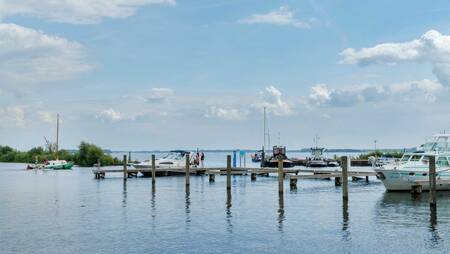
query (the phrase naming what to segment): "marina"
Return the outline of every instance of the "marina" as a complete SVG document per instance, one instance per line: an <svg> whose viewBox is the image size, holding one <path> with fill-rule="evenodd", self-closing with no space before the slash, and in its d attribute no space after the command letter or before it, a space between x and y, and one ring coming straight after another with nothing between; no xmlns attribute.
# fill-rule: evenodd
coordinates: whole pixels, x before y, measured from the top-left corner
<svg viewBox="0 0 450 254"><path fill-rule="evenodd" d="M23 171L23 165L1 164L0 191L5 194L0 197L3 204L0 213L5 219L0 230L3 236L0 241L6 250L18 250L40 246L34 253L47 253L52 250L64 250L57 245L41 244L49 238L65 242L64 252L74 252L101 249L103 254L111 251L209 253L210 248L235 253L257 251L265 254L280 251L293 254L300 248L314 248L314 253L344 252L348 251L374 253L373 249L403 253L397 244L399 239L384 237L394 233L403 243L413 247L417 250L438 253L445 250L449 244L445 236L450 200L445 192L437 192L437 209L432 213L430 209L428 191L417 196L409 193L389 193L375 176L368 174L370 180L367 184L364 176L355 174L351 168L348 173L348 199L343 198L343 181L340 186L326 179L343 176L338 172L330 171L326 174L313 174L316 169L304 168L296 174L289 170L282 184L284 190L281 195L279 191L278 169L266 169L270 176L259 175L256 181L251 178L251 169L247 169L250 175L231 173L229 184L231 188L227 188L228 181L222 170L208 169L210 174L190 175L188 188L186 187L185 170L179 169L176 175L157 177L155 183L148 177L131 177L123 182L123 167L101 167L101 169L111 171L104 180L94 179L93 174L97 168L75 168L70 171ZM226 164L227 153L212 154L207 152L207 158L223 158L212 164ZM206 237L217 240L207 244L194 244ZM112 244L104 239L125 239L122 243ZM291 188L291 180L298 178L296 188ZM22 180L12 186L11 180L17 178ZM16 195L14 200L7 198L13 191ZM20 229L20 225L27 225L32 222L33 226ZM425 236L420 242L410 238ZM272 247L266 248L265 241L271 241ZM39 231L31 242L29 235ZM44 225L48 228L44 233L39 230ZM30 201L30 197L39 197L39 200ZM214 181L210 181L210 175L215 175ZM139 231L140 238L134 237ZM320 243L327 240L326 246ZM214 168L226 169L226 166ZM167 239L179 239L174 242ZM371 244L359 244L365 241ZM392 217L398 218L393 223Z"/></svg>
<svg viewBox="0 0 450 254"><path fill-rule="evenodd" d="M450 1L329 1L325 0L295 1L77 0L0 0L0 254L167 254L304 254L371 254L450 253L450 136L449 132L450 84Z"/></svg>

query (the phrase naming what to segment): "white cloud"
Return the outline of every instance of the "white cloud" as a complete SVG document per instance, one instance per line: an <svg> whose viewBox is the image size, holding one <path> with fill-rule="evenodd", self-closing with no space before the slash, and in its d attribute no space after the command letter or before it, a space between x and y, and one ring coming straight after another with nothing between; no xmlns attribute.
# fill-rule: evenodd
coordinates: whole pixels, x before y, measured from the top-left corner
<svg viewBox="0 0 450 254"><path fill-rule="evenodd" d="M40 121L46 123L51 124L55 124L56 122L56 114L51 112L45 111L38 111L38 117Z"/></svg>
<svg viewBox="0 0 450 254"><path fill-rule="evenodd" d="M224 120L242 120L246 118L249 112L245 111L241 111L237 109L222 108L220 107L211 106L209 110L206 112L205 117L210 118L218 118Z"/></svg>
<svg viewBox="0 0 450 254"><path fill-rule="evenodd" d="M16 127L24 127L25 125L25 113L24 109L20 106L12 106L10 107L0 108L0 128L9 126Z"/></svg>
<svg viewBox="0 0 450 254"><path fill-rule="evenodd" d="M100 112L100 114L96 117L104 121L117 122L123 120L123 118L122 113L111 108Z"/></svg>
<svg viewBox="0 0 450 254"><path fill-rule="evenodd" d="M172 89L168 88L152 88L149 94L145 98L147 102L155 102L159 103L163 102L167 102L170 97L173 96L174 92Z"/></svg>
<svg viewBox="0 0 450 254"><path fill-rule="evenodd" d="M106 18L125 18L134 15L138 7L148 5L155 4L176 5L175 0L66 0L62 1L54 0L19 0L15 1L7 0L0 0L0 19L18 15L22 16L26 16L39 18L54 22L78 24L88 24L97 23Z"/></svg>
<svg viewBox="0 0 450 254"><path fill-rule="evenodd" d="M283 6L278 9L279 10L274 10L268 13L262 14L253 14L249 17L245 19L239 20L238 23L251 24L269 24L283 26L291 26L299 28L310 28L311 26L309 22L299 20L295 18L295 12L289 9L289 7Z"/></svg>
<svg viewBox="0 0 450 254"><path fill-rule="evenodd" d="M343 57L342 63L365 65L385 63L417 62L424 63L431 63L433 67L433 72L443 85L450 86L450 36L443 35L439 32L431 29L419 38L411 41L399 43L383 43L370 48L365 48L358 50L351 48L347 48L339 54Z"/></svg>
<svg viewBox="0 0 450 254"><path fill-rule="evenodd" d="M84 48L81 44L59 37L47 35L40 31L12 24L0 23L0 82L16 84L19 83L37 83L47 81L64 80L72 78L94 68L91 64L86 63Z"/></svg>
<svg viewBox="0 0 450 254"><path fill-rule="evenodd" d="M432 103L436 101L436 97L439 92L443 91L444 88L438 81L425 79L423 80L406 82L389 85L364 85L337 89L333 89L323 84L316 85L311 88L311 92L307 98L303 98L303 103L309 106L326 106L345 107L352 106L363 103L374 103L382 101L403 102L428 103Z"/></svg>
<svg viewBox="0 0 450 254"><path fill-rule="evenodd" d="M255 105L252 106L259 109L261 109L265 107L268 113L270 113L279 116L291 115L293 113L293 109L292 108L287 102L282 99L282 93L278 89L273 86L267 86L264 91L260 92L260 97L262 101L255 104Z"/></svg>

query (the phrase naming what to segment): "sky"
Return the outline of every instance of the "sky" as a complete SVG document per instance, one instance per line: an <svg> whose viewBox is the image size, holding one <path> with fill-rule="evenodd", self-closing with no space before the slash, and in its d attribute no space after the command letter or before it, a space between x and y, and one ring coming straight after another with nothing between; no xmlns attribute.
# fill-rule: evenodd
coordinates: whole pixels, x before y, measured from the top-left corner
<svg viewBox="0 0 450 254"><path fill-rule="evenodd" d="M259 149L263 142L263 108L267 109L268 124L272 143L285 145L289 150L313 146L316 134L320 137L319 145L331 148L372 148L376 139L378 147L389 148L415 147L434 134L449 130L450 124L450 1L388 1L326 0L320 1L188 0L0 0L0 143L22 150L45 145L44 136L55 141L57 112L61 115L60 147L74 149L82 141L90 142L112 150L223 149Z"/></svg>

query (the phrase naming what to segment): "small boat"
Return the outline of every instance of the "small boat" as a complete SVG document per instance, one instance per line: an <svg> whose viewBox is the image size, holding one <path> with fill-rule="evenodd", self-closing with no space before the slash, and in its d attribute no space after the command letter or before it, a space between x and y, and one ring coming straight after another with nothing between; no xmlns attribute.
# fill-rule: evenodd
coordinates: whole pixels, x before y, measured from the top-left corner
<svg viewBox="0 0 450 254"><path fill-rule="evenodd" d="M278 167L278 158L281 156L283 160L283 167L286 168L290 168L295 166L292 160L288 159L286 155L286 147L282 146L274 146L273 148L273 152L272 156L266 159L263 156L263 160L261 162L261 167Z"/></svg>
<svg viewBox="0 0 450 254"><path fill-rule="evenodd" d="M327 167L339 167L340 165L338 161L330 159L328 159L327 162Z"/></svg>
<svg viewBox="0 0 450 254"><path fill-rule="evenodd" d="M263 150L260 150L258 151L253 154L251 154L252 163L253 162L261 162L263 155Z"/></svg>
<svg viewBox="0 0 450 254"><path fill-rule="evenodd" d="M43 165L44 170L45 169L62 170L68 170L72 169L73 165L73 163L72 162L68 162L65 160L51 160L47 162Z"/></svg>
<svg viewBox="0 0 450 254"><path fill-rule="evenodd" d="M316 148L311 148L311 157L307 159L306 165L308 166L306 167L326 167L328 166L327 162L323 157L323 150L324 152L325 148L314 147Z"/></svg>
<svg viewBox="0 0 450 254"><path fill-rule="evenodd" d="M39 165L37 157L35 164L27 165L27 170L34 169L55 170L68 170L72 169L73 165L74 165L73 162L68 162L65 160L59 160L59 121L60 117L58 113L57 115L56 138L56 142L55 144L50 143L44 136L44 138L51 153L55 148L55 158L57 159L53 160L46 161L42 164L40 164ZM54 148L52 148L53 146L54 145Z"/></svg>
<svg viewBox="0 0 450 254"><path fill-rule="evenodd" d="M173 150L161 158L155 160L155 167L158 168L182 168L186 166L186 156L190 156L190 151L178 150ZM151 169L152 165L152 164L151 160L146 160L141 162L132 164L132 166L136 168L137 169ZM196 166L197 164L193 162L193 158L189 157L190 165ZM151 172L140 172L145 176L151 176Z"/></svg>
<svg viewBox="0 0 450 254"><path fill-rule="evenodd" d="M429 160L431 156L436 156L436 172L437 180L450 180L450 152L448 151L450 139L450 135L446 134L433 135L433 140L427 143L418 151L411 153L405 153L400 160L388 163L374 169L378 176L388 191L410 191L413 185L417 185L422 182L430 180L428 174L429 170ZM450 190L450 184L444 184L437 184L437 190ZM422 184L422 190L429 190L429 184Z"/></svg>

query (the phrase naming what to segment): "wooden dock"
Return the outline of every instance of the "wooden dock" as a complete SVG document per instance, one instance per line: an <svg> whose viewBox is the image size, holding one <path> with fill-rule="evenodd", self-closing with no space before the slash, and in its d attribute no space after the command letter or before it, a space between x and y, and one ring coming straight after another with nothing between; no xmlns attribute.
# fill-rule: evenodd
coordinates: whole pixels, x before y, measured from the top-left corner
<svg viewBox="0 0 450 254"><path fill-rule="evenodd" d="M341 171L337 170L328 170L304 168L296 168L292 169L283 169L283 174L289 174L291 178L302 179L323 179L341 177ZM237 167L231 169L230 175L252 175L253 178L258 175L263 176L267 176L270 174L278 174L278 168L247 168ZM193 167L188 169L191 175L227 175L227 167L207 168L197 168ZM184 175L187 169L183 168L156 168L154 173L158 176ZM92 170L93 173L96 179L105 178L106 173L117 173L124 174L125 172L124 168L98 168ZM142 168L138 169L134 168L126 168L126 174L130 177L137 177L139 173L149 175L153 172L151 168ZM348 177L361 177L376 176L376 173L372 171L348 171Z"/></svg>

